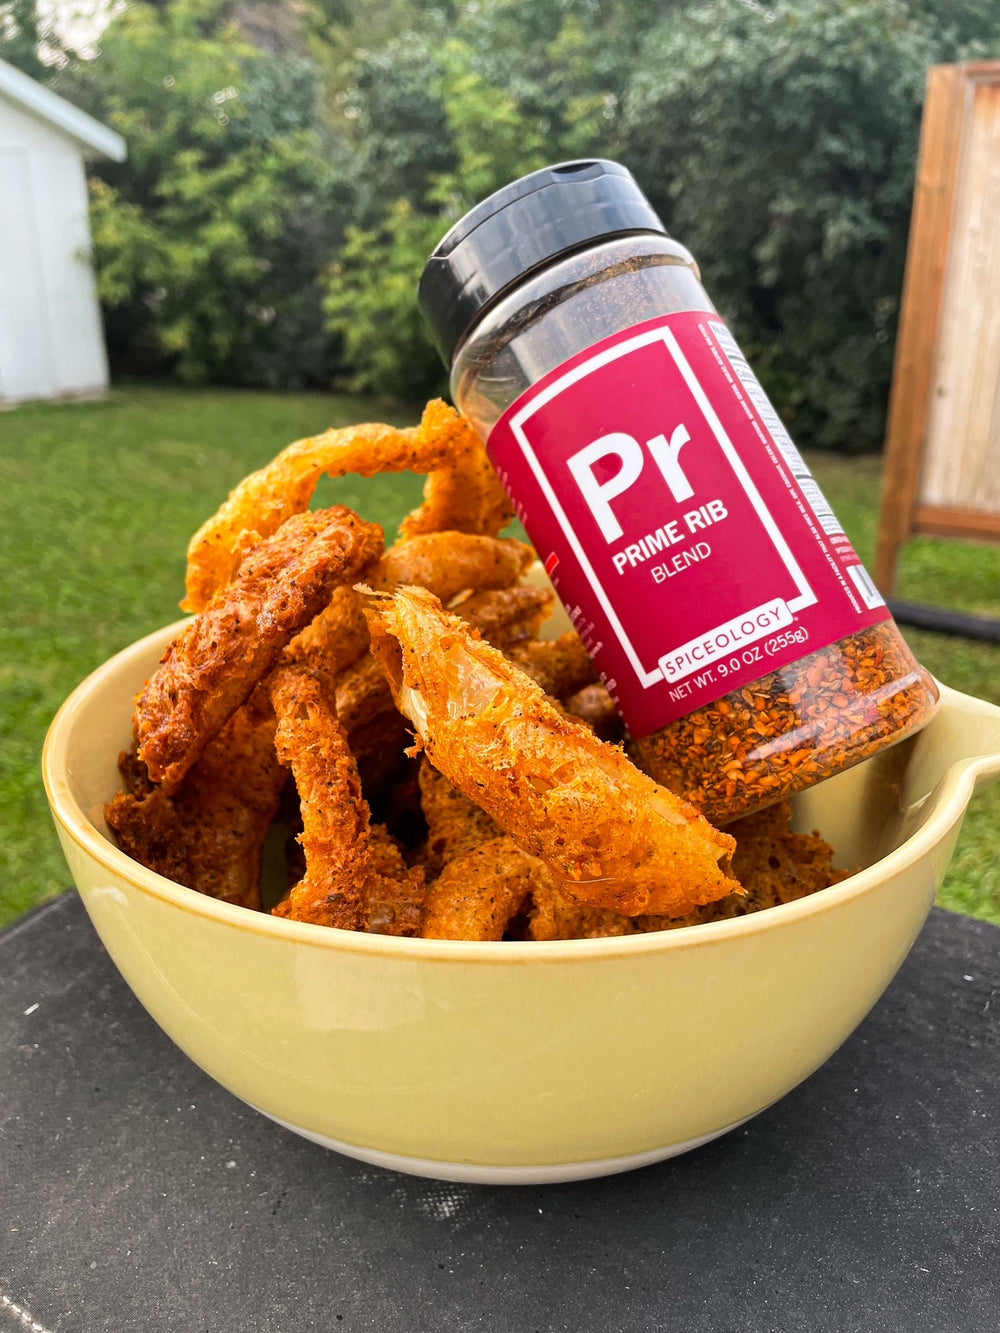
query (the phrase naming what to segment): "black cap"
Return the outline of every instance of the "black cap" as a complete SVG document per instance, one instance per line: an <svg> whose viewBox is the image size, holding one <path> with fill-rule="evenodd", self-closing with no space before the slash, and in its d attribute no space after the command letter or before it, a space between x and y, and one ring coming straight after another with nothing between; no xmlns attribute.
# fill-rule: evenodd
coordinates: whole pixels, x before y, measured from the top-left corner
<svg viewBox="0 0 1000 1333"><path fill-rule="evenodd" d="M630 173L623 165L608 160L588 159L558 164L538 170L509 184L473 208L450 229L426 263L418 288L418 303L446 365L450 365L455 347L482 310L529 272L560 256L612 235L633 232L668 233Z"/></svg>

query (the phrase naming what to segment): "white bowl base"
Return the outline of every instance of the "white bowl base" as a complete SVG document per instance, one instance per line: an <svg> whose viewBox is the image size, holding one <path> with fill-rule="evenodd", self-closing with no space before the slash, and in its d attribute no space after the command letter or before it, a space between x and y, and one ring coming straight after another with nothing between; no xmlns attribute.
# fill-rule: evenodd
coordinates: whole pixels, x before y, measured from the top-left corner
<svg viewBox="0 0 1000 1333"><path fill-rule="evenodd" d="M596 1178L640 1168L691 1151L739 1127L753 1117L746 1117L715 1131L689 1140L626 1156L546 1165L506 1166L444 1161L407 1156L354 1145L304 1129L255 1107L259 1112L285 1128L323 1147L363 1162L407 1174L445 1181L489 1185L527 1185L552 1184Z"/></svg>

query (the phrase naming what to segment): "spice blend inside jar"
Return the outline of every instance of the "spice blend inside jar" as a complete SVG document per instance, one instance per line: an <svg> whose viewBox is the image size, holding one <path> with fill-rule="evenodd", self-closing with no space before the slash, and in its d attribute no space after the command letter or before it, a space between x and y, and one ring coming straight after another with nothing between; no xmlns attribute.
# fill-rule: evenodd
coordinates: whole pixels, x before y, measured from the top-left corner
<svg viewBox="0 0 1000 1333"><path fill-rule="evenodd" d="M419 301L450 371L454 400L480 432L540 558L629 730L635 759L657 780L691 800L716 824L726 823L840 771L914 732L930 718L938 699L933 681L913 658L877 590L700 281L691 254L669 237L626 168L612 162L585 161L535 171L484 201L453 227L427 262Z"/></svg>

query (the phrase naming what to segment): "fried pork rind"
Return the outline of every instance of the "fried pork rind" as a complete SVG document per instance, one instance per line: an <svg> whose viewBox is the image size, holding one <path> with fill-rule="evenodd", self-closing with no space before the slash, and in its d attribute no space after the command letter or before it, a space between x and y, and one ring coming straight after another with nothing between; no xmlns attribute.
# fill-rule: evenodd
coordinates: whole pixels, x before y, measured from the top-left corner
<svg viewBox="0 0 1000 1333"><path fill-rule="evenodd" d="M348 734L348 742L358 767L363 789L368 800L384 798L387 788L397 783L413 762L405 753L413 738L408 722L392 705L385 711L377 714L368 723L358 726Z"/></svg>
<svg viewBox="0 0 1000 1333"><path fill-rule="evenodd" d="M655 931L730 919L754 913L811 895L848 877L850 872L834 867L834 849L816 833L804 834L791 830L792 808L790 802L782 801L728 825L727 829L736 839L737 845L733 860L733 869L746 892L727 896L676 919L654 916L639 917L636 924L644 931Z"/></svg>
<svg viewBox="0 0 1000 1333"><path fill-rule="evenodd" d="M552 641L535 639L512 645L506 655L539 685L546 694L562 700L598 680L595 668L577 632L570 629Z"/></svg>
<svg viewBox="0 0 1000 1333"><path fill-rule="evenodd" d="M197 618L190 622L168 648L159 667L136 698L135 725L139 756L147 764L150 778L172 794L207 745L278 659L287 644L329 600L338 584L359 577L381 554L383 537L381 527L365 522L348 509L340 506L293 516L270 539L251 550L230 584L220 590Z"/></svg>
<svg viewBox="0 0 1000 1333"><path fill-rule="evenodd" d="M330 601L318 614L287 646L284 653L288 659L301 661L312 660L322 661L327 671L334 675L350 666L367 652L370 639L367 625L357 592L351 585L344 585L335 589Z"/></svg>
<svg viewBox="0 0 1000 1333"><path fill-rule="evenodd" d="M514 643L534 637L551 611L555 596L550 591L530 586L516 586L509 588L473 593L467 597L453 600L450 610L480 636L496 647L507 648Z"/></svg>
<svg viewBox="0 0 1000 1333"><path fill-rule="evenodd" d="M486 812L451 783L425 757L420 764L419 781L421 804L427 824L426 854L428 866L438 871L450 862L484 843L502 837L502 832Z"/></svg>
<svg viewBox="0 0 1000 1333"><path fill-rule="evenodd" d="M515 583L535 558L531 548L518 540L449 531L399 541L387 550L367 578L371 586L384 591L411 582L428 588L446 603L462 593L507 589ZM338 588L327 607L288 645L286 656L301 661L312 655L323 659L327 669L335 673L347 668L366 652L370 638L357 592L350 587Z"/></svg>
<svg viewBox="0 0 1000 1333"><path fill-rule="evenodd" d="M437 428L450 430L452 445L443 465L417 466L412 470L428 472L422 505L402 522L399 533L405 538L451 529L496 536L513 518L513 509L484 448L471 424L459 416L457 425L442 416L448 410L443 403L432 404L442 425Z"/></svg>
<svg viewBox="0 0 1000 1333"><path fill-rule="evenodd" d="M371 827L371 853L370 872L365 885L366 907L366 930L370 933L409 937L418 936L420 932L425 890L423 868L408 866L397 844L383 826L374 823Z"/></svg>
<svg viewBox="0 0 1000 1333"><path fill-rule="evenodd" d="M595 683L584 687L563 700L566 711L586 723L601 740L616 744L621 742L624 736L624 725L611 696L603 685Z"/></svg>
<svg viewBox="0 0 1000 1333"><path fill-rule="evenodd" d="M554 604L553 590L536 579L529 546L496 536L511 516L507 501L477 436L453 409L435 401L417 427L358 426L296 443L242 483L190 543L186 608L202 611L174 642L135 703L136 748L119 761L125 788L105 809L123 850L154 870L203 893L260 911L263 846L273 820L300 831L289 866L291 887L274 914L327 926L437 939L548 940L626 935L722 920L795 900L845 878L819 835L792 833L787 802L717 831L692 807L635 769L616 745L624 727L576 632L539 639ZM383 553L381 529L341 507L307 512L319 476L406 470L426 472L424 503L401 524L401 539Z"/></svg>
<svg viewBox="0 0 1000 1333"><path fill-rule="evenodd" d="M437 938L501 939L520 915L525 917L525 938L540 940L583 938L635 933L642 928L631 917L572 901L560 892L552 873L544 863L520 850L476 804L455 787L423 757L419 775L422 804L428 827L426 849L428 869L446 872L430 885L425 905L423 935L432 930ZM512 877L509 891L503 888L492 865L470 855L486 846L494 849L497 870Z"/></svg>
<svg viewBox="0 0 1000 1333"><path fill-rule="evenodd" d="M518 640L534 632L538 619L543 618L551 604L551 597L536 588L510 588L475 594L459 605L458 613L475 629L497 646ZM335 676L336 705L338 717L355 749L362 743L362 734L377 724L388 713L399 719L391 688L379 662L370 655L362 655ZM300 659L325 670L328 661L324 653L312 649Z"/></svg>
<svg viewBox="0 0 1000 1333"><path fill-rule="evenodd" d="M510 506L482 445L470 424L441 400L428 403L419 426L402 428L376 423L338 429L291 444L267 466L243 479L213 516L195 534L188 547L187 593L181 609L198 613L233 576L247 550L275 533L288 518L306 510L323 473L338 477L410 470L429 474L423 506L403 524L404 537L448 528L495 536L511 518Z"/></svg>
<svg viewBox="0 0 1000 1333"><path fill-rule="evenodd" d="M531 547L515 539L451 530L444 530L401 540L386 551L369 581L372 587L379 590L390 590L403 585L417 585L432 591L445 605L461 592L497 590L513 586L532 564L535 555Z"/></svg>
<svg viewBox="0 0 1000 1333"><path fill-rule="evenodd" d="M429 593L410 587L389 595L373 595L366 608L374 651L383 663L399 708L409 717L431 762L458 788L477 802L525 852L546 862L563 891L577 901L633 915L652 912L680 915L741 888L726 870L735 845L731 837L712 828L695 809L635 769L620 750L599 742L585 726L565 719L550 703L540 688L496 649L476 638Z"/></svg>
<svg viewBox="0 0 1000 1333"><path fill-rule="evenodd" d="M547 866L515 848L486 814L435 770L425 757L420 768L420 782L428 827L428 866L446 869L427 891L424 933L436 938L501 939L520 916L525 918L524 937L530 940L545 941L623 936L720 921L808 896L845 878L847 873L833 867L833 849L816 833L802 834L791 831L791 806L785 801L738 822L734 870L747 889L745 894L734 893L677 918L660 915L631 916L574 901L562 891ZM488 846L490 859L473 855ZM498 876L510 876L506 886Z"/></svg>
<svg viewBox="0 0 1000 1333"><path fill-rule="evenodd" d="M808 835L791 830L792 808L785 800L727 826L737 842L732 869L746 892L731 894L697 908L684 916L642 915L632 918L573 904L555 885L535 890L528 926L528 939L588 938L656 931L709 923L754 913L813 894L847 878L850 872L834 867L834 849L815 832Z"/></svg>
<svg viewBox="0 0 1000 1333"><path fill-rule="evenodd" d="M534 941L614 937L644 932L643 917L635 918L613 911L575 902L560 891L551 876L535 885L526 936Z"/></svg>
<svg viewBox="0 0 1000 1333"><path fill-rule="evenodd" d="M533 550L517 540L450 532L403 540L387 551L367 578L372 587L388 590L407 582L427 587L445 602L458 598L470 600L466 618L483 620L487 637L512 637L505 633L512 618L523 620L516 637L533 634L552 605L552 596L535 595L538 590L511 587L533 560ZM367 719L391 704L391 694L379 668L367 654L369 635L358 592L350 587L338 588L327 607L289 644L285 655L292 660L321 662L327 672L343 673L338 709L348 731L361 722L353 719L354 712ZM480 603L479 594L507 593L506 598L489 598Z"/></svg>
<svg viewBox="0 0 1000 1333"><path fill-rule="evenodd" d="M503 644L533 636L553 607L552 591L533 587L512 586L533 560L532 549L519 541L482 535L445 532L403 540L387 551L368 576L372 586L391 589L406 577L418 577L442 597L458 601L458 611L494 643ZM359 764L367 792L377 788L394 773L405 749L408 724L396 710L390 687L377 661L367 653L369 637L357 590L347 587L338 588L328 606L286 647L285 659L310 663L335 676L337 712Z"/></svg>
<svg viewBox="0 0 1000 1333"><path fill-rule="evenodd" d="M408 868L387 837L372 835L369 808L363 796L357 766L337 717L332 688L319 672L300 664L282 664L272 673L267 684L278 721L275 741L278 758L292 771L298 790L303 827L299 840L306 854L305 874L274 911L279 916L352 930L371 929L394 934L417 933L423 896L423 871Z"/></svg>
<svg viewBox="0 0 1000 1333"><path fill-rule="evenodd" d="M119 765L126 787L105 808L106 819L126 854L152 870L201 893L255 910L261 907L260 882L264 843L288 774L279 763L274 749L275 717L266 693L259 689L234 714L189 771L180 791L174 797L149 781L146 767L134 752L122 754Z"/></svg>
<svg viewBox="0 0 1000 1333"><path fill-rule="evenodd" d="M815 831L809 834L796 832L791 829L792 810L790 802L782 801L733 823L728 829L736 839L737 849L734 858L734 869L747 889L746 910L758 910L795 901L841 881L850 873L834 868L834 849Z"/></svg>
<svg viewBox="0 0 1000 1333"><path fill-rule="evenodd" d="M530 901L537 882L549 879L549 872L542 862L524 852L513 839L501 836L464 851L449 861L428 889L424 906L421 933L424 938L470 940L501 940L511 922Z"/></svg>

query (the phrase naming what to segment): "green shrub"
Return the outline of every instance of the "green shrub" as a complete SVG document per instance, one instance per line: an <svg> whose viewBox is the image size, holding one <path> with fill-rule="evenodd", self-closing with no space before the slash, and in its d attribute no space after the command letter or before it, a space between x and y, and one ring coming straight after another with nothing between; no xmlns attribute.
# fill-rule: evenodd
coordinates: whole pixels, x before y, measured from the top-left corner
<svg viewBox="0 0 1000 1333"><path fill-rule="evenodd" d="M552 161L608 151L609 135L620 97L614 92L616 73L625 66L616 46L636 30L619 16L618 6L592 7L591 24L583 23L574 6L551 1L527 6L513 0L491 0L428 20L420 32L412 32L359 59L349 93L360 221L325 275L329 327L341 338L347 367L345 386L357 391L397 393L410 398L441 390L446 376L415 306L416 284L428 255L450 226L466 209L510 180ZM371 164L384 164L388 174L372 173Z"/></svg>
<svg viewBox="0 0 1000 1333"><path fill-rule="evenodd" d="M323 322L318 276L341 232L343 203L338 197L331 155L318 130L319 72L306 58L292 54L264 57L227 24L220 0L172 0L168 5L130 4L115 17L102 38L99 58L75 71L93 111L125 136L130 154L125 164L97 166L91 178L91 215L94 253L113 369L145 373L168 372L183 380L290 387L329 382L337 346Z"/></svg>
<svg viewBox="0 0 1000 1333"><path fill-rule="evenodd" d="M712 297L731 321L794 433L807 444L856 451L878 448L882 438L905 254L926 70L954 48L954 40L930 15L915 13L897 0L799 0L770 8L716 0L652 30L626 94L625 114L629 161L670 228L696 254Z"/></svg>
<svg viewBox="0 0 1000 1333"><path fill-rule="evenodd" d="M365 155L405 164L406 196L399 193L390 174L366 195L365 219L328 275L328 319L344 341L354 387L421 390L437 379L421 329L408 302L429 249L463 210L508 180L547 161L583 155L618 156L629 165L673 233L695 253L712 296L733 327L794 434L805 444L855 453L879 448L884 430L927 67L937 62L1000 52L1000 5L982 0L787 0L769 8L755 0L682 0L652 4L590 4L587 11L553 0L527 7L504 0L487 0L453 14L437 34L414 36L378 53L378 72L396 93L388 105L370 55L360 61L354 93ZM422 99L419 138L383 110L400 106L400 86ZM447 134L420 188L418 141L426 144L428 124Z"/></svg>
<svg viewBox="0 0 1000 1333"><path fill-rule="evenodd" d="M390 0L378 7L325 0L232 7L226 0L136 0L117 12L102 38L97 60L73 60L55 76L57 88L126 135L129 161L93 167L93 244L114 370L279 387L339 384L411 400L441 389L445 376L415 308L416 283L428 253L460 213L508 181L547 162L593 154L628 163L673 233L695 253L713 299L728 318L796 437L805 445L855 452L877 449L883 437L927 66L1000 53L1000 4L995 0L774 0L590 0ZM33 0L0 0L0 34L23 63L39 39Z"/></svg>

